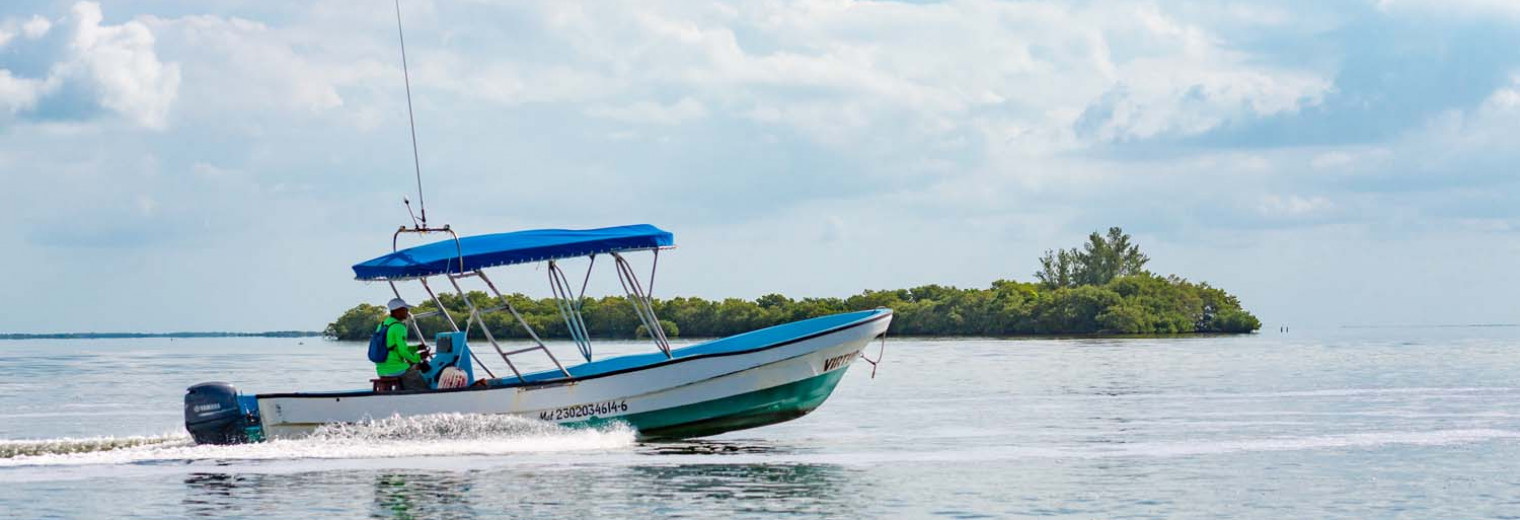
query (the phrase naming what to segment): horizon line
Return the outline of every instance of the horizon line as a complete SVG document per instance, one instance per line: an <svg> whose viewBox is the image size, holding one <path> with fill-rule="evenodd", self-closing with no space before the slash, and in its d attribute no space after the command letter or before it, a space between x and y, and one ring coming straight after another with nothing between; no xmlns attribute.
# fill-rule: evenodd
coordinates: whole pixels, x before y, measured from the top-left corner
<svg viewBox="0 0 1520 520"><path fill-rule="evenodd" d="M8 333L0 332L0 340L37 339L123 339L146 338L205 337L320 337L323 333L319 331L297 330L273 330L269 331L246 332L232 331L185 331L163 332L59 332L37 333Z"/></svg>

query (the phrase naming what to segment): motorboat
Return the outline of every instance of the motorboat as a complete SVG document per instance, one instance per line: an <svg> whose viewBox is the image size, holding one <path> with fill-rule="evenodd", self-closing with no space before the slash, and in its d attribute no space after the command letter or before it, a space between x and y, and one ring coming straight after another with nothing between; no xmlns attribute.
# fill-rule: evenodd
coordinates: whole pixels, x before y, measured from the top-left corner
<svg viewBox="0 0 1520 520"><path fill-rule="evenodd" d="M541 229L461 237L448 228L400 228L392 238L392 252L352 266L357 281L386 283L399 299L401 283L418 283L448 327L428 336L418 325L429 313L411 315L407 327L421 345L432 351L426 390L388 391L374 387L359 390L244 393L223 381L190 386L185 397L186 428L198 444L229 444L305 436L325 426L434 414L510 415L576 427L624 423L644 439L703 437L801 418L823 404L858 357L876 363L861 353L875 340L884 341L893 313L883 308L816 317L673 348L661 324L651 293L661 251L674 248L674 235L650 224L592 229ZM586 281L577 293L559 262L574 258L589 258L585 280L589 280L598 257L609 257L626 297L654 346L649 352L597 359L581 308ZM488 275L488 269L539 263L547 273L558 310L581 357L576 363L561 362ZM505 311L527 332L526 346L515 347L496 337L482 319L484 314ZM443 280L468 308L463 323L449 313L433 286ZM446 232L452 238L398 250L398 236L418 232ZM636 253L652 254L647 288L627 258ZM495 306L483 309L465 294L470 283L484 289ZM522 368L528 356L539 356L537 364L554 367L535 371ZM491 370L481 356L498 358L506 370ZM473 352L471 343L483 338L493 351ZM356 351L355 363L365 362Z"/></svg>

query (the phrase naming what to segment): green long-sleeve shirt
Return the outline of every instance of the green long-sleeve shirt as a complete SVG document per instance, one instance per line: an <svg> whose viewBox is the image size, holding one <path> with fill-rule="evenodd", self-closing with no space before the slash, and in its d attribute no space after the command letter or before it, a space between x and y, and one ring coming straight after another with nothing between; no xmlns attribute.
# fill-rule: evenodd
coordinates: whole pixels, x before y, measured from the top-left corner
<svg viewBox="0 0 1520 520"><path fill-rule="evenodd" d="M388 350L387 358L384 362L376 363L376 374L382 376L391 376L398 375L404 372L413 364L422 362L417 349L406 342L408 330L404 322L388 316L376 330L380 331L380 327L388 327L386 334L386 342Z"/></svg>

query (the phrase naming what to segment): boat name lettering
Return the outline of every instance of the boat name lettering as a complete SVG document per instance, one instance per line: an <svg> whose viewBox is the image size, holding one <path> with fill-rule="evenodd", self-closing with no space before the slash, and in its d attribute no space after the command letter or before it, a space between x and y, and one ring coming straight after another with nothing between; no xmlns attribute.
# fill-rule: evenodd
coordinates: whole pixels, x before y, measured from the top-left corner
<svg viewBox="0 0 1520 520"><path fill-rule="evenodd" d="M616 413L626 412L628 408L626 401L621 400L617 401L609 401L597 403L571 406L540 412L538 419L548 421L557 421L592 416L606 415Z"/></svg>
<svg viewBox="0 0 1520 520"><path fill-rule="evenodd" d="M824 364L824 372L831 371L845 366L849 364L857 354L855 353L848 354L837 356L827 359Z"/></svg>

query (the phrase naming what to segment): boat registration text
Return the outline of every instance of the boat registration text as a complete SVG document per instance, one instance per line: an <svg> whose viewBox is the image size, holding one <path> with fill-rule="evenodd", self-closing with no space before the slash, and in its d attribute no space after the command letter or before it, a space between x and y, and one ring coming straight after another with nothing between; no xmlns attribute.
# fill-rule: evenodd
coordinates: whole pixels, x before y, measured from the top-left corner
<svg viewBox="0 0 1520 520"><path fill-rule="evenodd" d="M597 403L571 406L540 412L539 419L546 421L556 421L625 412L628 408L626 401L620 400L618 401L609 401Z"/></svg>
<svg viewBox="0 0 1520 520"><path fill-rule="evenodd" d="M828 372L847 365L859 354L853 352L852 353L833 357L828 359L825 361L823 371Z"/></svg>

